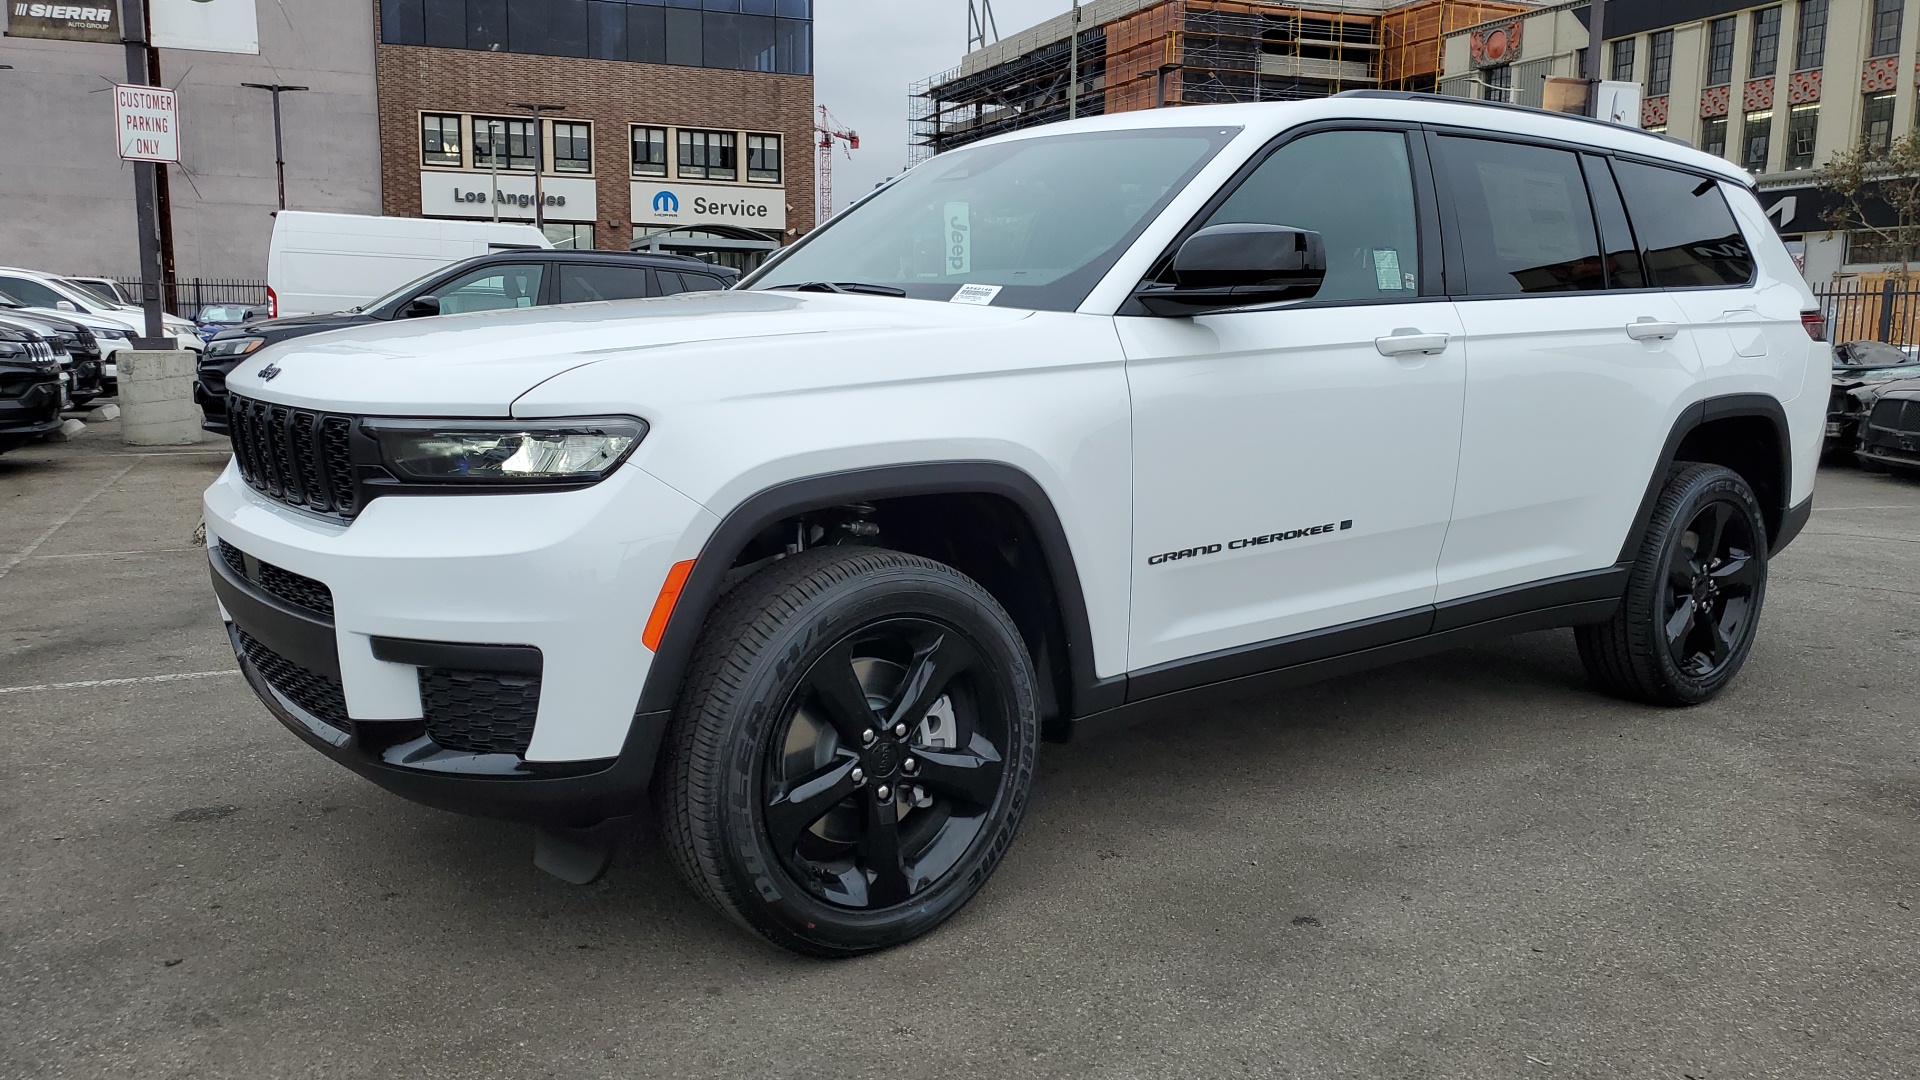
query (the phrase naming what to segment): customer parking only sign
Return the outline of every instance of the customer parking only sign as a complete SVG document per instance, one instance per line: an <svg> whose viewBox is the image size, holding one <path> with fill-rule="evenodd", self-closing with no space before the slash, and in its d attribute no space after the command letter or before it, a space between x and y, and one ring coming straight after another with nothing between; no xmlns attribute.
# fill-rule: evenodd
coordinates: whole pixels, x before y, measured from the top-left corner
<svg viewBox="0 0 1920 1080"><path fill-rule="evenodd" d="M114 87L116 126L119 142L119 155L123 160L171 163L179 162L177 94L172 90L161 87L121 84Z"/></svg>

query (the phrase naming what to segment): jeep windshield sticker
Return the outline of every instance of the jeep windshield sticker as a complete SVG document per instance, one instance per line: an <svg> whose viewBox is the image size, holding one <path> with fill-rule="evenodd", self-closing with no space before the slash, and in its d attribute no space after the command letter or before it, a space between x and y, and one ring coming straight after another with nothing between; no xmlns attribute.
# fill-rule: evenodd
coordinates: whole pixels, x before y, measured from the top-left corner
<svg viewBox="0 0 1920 1080"><path fill-rule="evenodd" d="M948 275L963 275L971 272L970 204L965 202L947 202L944 209L945 232L947 241L946 268Z"/></svg>
<svg viewBox="0 0 1920 1080"><path fill-rule="evenodd" d="M1374 249L1372 253L1377 282L1377 286L1380 291L1399 291L1402 287L1402 276L1397 249Z"/></svg>
<svg viewBox="0 0 1920 1080"><path fill-rule="evenodd" d="M1151 556L1147 561L1148 565L1155 566L1192 558L1217 554L1225 550L1232 551L1279 543L1351 529L1353 525L1352 518L1335 523L1329 523L1303 528L1275 532L1237 539L1224 544L1218 543L1207 544Z"/></svg>
<svg viewBox="0 0 1920 1080"><path fill-rule="evenodd" d="M1002 286L992 285L968 284L961 287L953 296L949 302L954 303L981 306L990 306L1001 290Z"/></svg>

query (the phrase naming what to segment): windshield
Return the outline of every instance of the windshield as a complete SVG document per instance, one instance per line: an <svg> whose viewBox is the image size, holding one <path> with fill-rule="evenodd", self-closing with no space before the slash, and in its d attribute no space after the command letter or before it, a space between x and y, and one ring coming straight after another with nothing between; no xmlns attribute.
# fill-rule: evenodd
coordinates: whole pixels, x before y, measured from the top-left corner
<svg viewBox="0 0 1920 1080"><path fill-rule="evenodd" d="M117 296L113 295L103 286L75 279L62 279L62 281L85 295L99 302L113 306L121 306L124 302Z"/></svg>
<svg viewBox="0 0 1920 1080"><path fill-rule="evenodd" d="M1042 136L948 152L916 168L755 274L743 287L758 290L822 283L890 286L913 298L1056 311L1074 310L1166 203L1240 130L1236 128L1167 128Z"/></svg>
<svg viewBox="0 0 1920 1080"><path fill-rule="evenodd" d="M1920 364L1920 360L1901 347L1870 340L1860 340L1843 344L1835 350L1836 366L1845 367L1890 367Z"/></svg>
<svg viewBox="0 0 1920 1080"><path fill-rule="evenodd" d="M459 264L452 264L439 267L422 276L412 280L377 298L355 307L345 310L349 313L374 312L418 290L428 282L442 275Z"/></svg>

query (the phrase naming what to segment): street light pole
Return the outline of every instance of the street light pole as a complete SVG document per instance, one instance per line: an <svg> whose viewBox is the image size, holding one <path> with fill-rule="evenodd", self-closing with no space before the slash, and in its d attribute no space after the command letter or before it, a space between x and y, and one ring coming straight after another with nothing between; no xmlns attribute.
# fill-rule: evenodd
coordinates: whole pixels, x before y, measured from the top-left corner
<svg viewBox="0 0 1920 1080"><path fill-rule="evenodd" d="M287 209L282 126L281 97L282 93L309 91L310 87L281 84L241 83L243 87L263 90L271 92L274 128L275 158L278 186L278 205L281 210Z"/></svg>
<svg viewBox="0 0 1920 1080"><path fill-rule="evenodd" d="M1077 119L1078 109L1080 66L1080 35L1081 15L1080 0L1073 0L1071 24L1069 97L1069 119Z"/></svg>
<svg viewBox="0 0 1920 1080"><path fill-rule="evenodd" d="M566 106L549 104L523 103L511 103L512 108L530 110L534 120L535 155L536 160L535 179L535 226L544 232L544 203L542 179L545 162L545 144L541 121L543 113L562 110Z"/></svg>

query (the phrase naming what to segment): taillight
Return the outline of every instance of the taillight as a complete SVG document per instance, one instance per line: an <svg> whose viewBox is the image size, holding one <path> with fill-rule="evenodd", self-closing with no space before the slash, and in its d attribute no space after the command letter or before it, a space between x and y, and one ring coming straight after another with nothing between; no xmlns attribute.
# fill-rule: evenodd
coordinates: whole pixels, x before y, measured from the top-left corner
<svg viewBox="0 0 1920 1080"><path fill-rule="evenodd" d="M278 309L278 303L277 294L270 286L267 290L269 318L277 318L279 314Z"/></svg>
<svg viewBox="0 0 1920 1080"><path fill-rule="evenodd" d="M1803 311L1800 316L1803 327L1813 341L1827 341L1826 323L1823 314L1818 311Z"/></svg>

